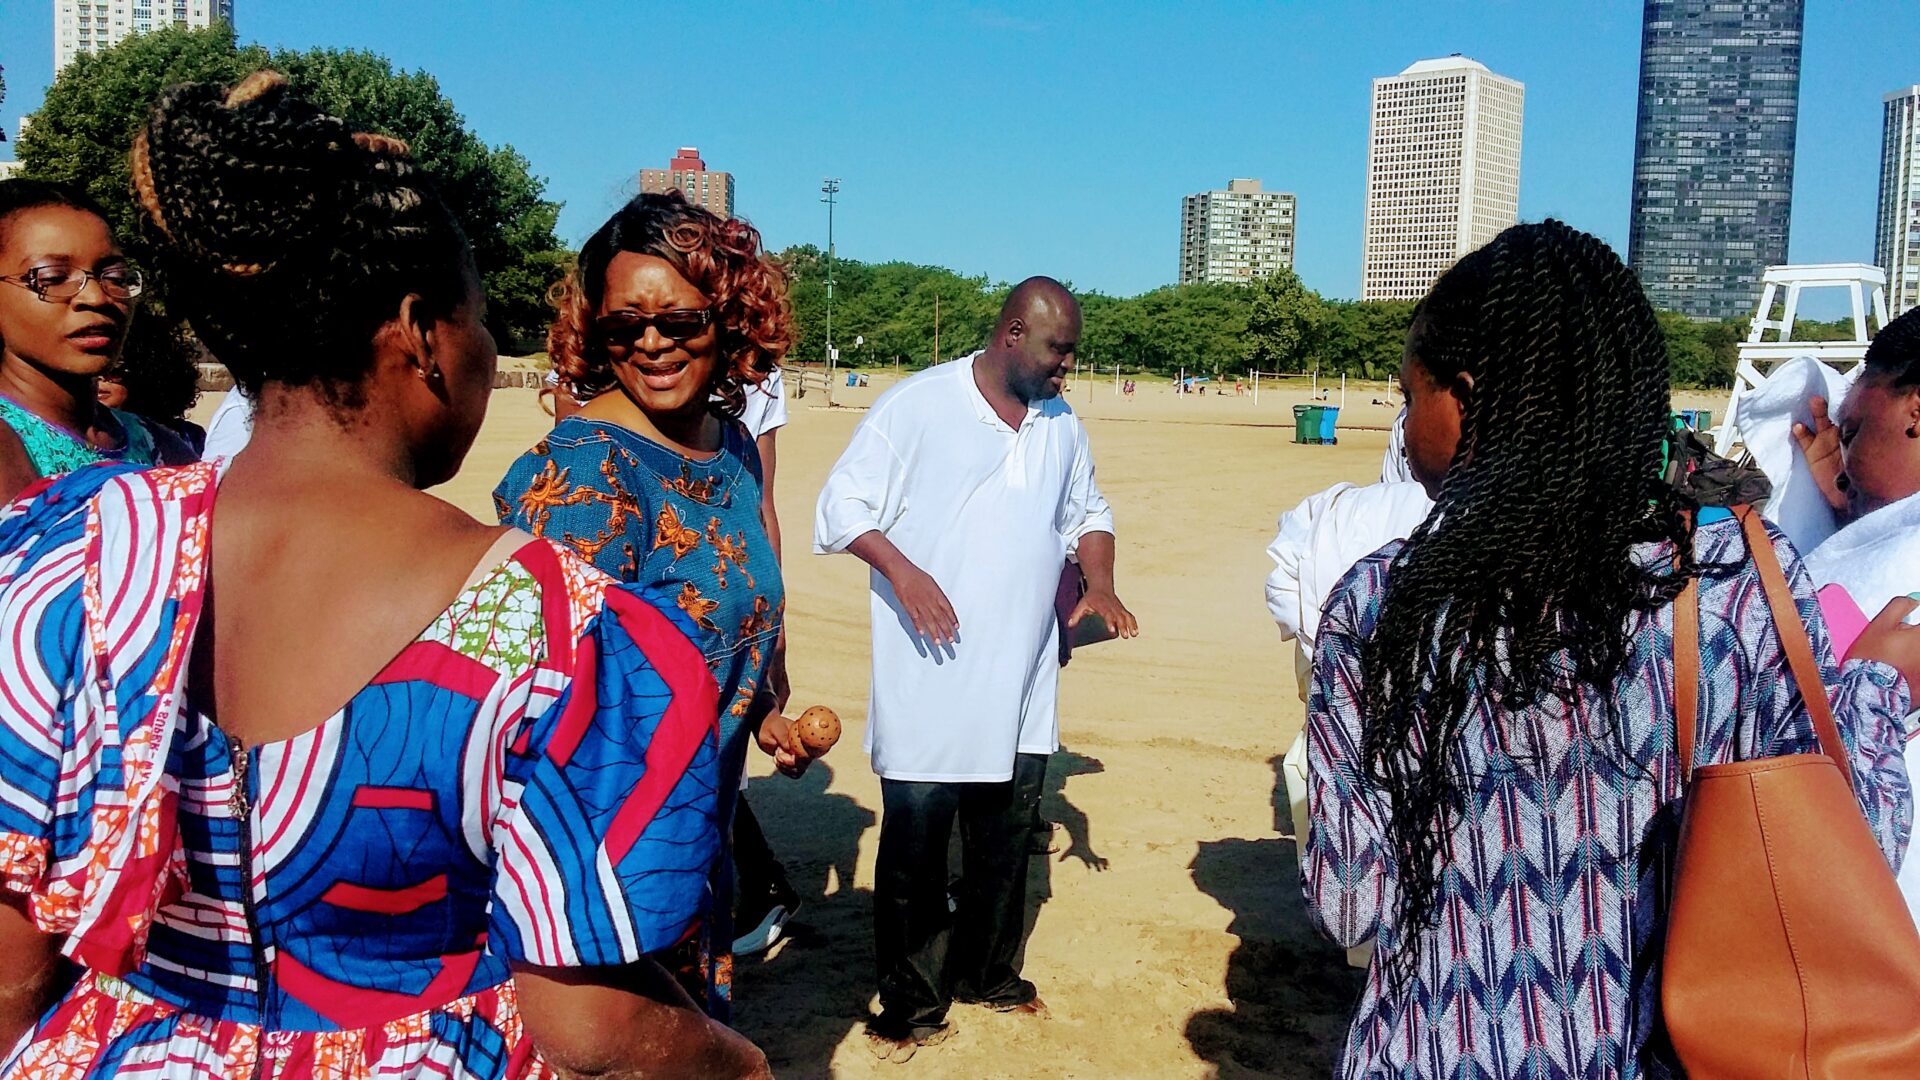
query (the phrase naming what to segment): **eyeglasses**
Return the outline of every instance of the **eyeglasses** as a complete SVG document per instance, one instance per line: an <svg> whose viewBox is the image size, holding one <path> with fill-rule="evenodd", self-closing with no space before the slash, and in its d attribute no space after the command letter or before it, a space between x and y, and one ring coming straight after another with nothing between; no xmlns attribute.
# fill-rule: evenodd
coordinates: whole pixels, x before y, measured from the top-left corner
<svg viewBox="0 0 1920 1080"><path fill-rule="evenodd" d="M650 328L655 328L665 337L679 343L700 335L714 320L714 311L710 307L696 310L674 310L652 315L630 310L623 310L599 317L593 323L595 334L607 344L633 348Z"/></svg>
<svg viewBox="0 0 1920 1080"><path fill-rule="evenodd" d="M83 292L89 279L98 282L103 292L111 299L122 300L137 298L144 291L144 278L140 271L129 266L111 266L102 271L89 271L81 268L57 267L36 268L21 276L0 276L0 280L29 289L42 301L51 303L71 300Z"/></svg>

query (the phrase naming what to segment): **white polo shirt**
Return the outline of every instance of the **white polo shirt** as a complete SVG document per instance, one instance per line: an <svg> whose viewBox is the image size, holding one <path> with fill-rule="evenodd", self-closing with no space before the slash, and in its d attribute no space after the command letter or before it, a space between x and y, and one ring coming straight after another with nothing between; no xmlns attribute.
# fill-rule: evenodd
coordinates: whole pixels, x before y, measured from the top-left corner
<svg viewBox="0 0 1920 1080"><path fill-rule="evenodd" d="M1066 558L1086 533L1113 530L1112 514L1096 485L1087 432L1060 398L1033 403L1017 432L996 415L975 382L972 356L918 373L880 396L826 481L817 505L814 550L820 554L842 552L861 535L877 529L941 586L960 622L959 642L938 649L917 636L884 577L871 573L872 677L866 744L875 772L887 779L944 782L1001 782L1011 778L1016 752L1047 754L1057 749L1058 623L1053 602Z"/></svg>

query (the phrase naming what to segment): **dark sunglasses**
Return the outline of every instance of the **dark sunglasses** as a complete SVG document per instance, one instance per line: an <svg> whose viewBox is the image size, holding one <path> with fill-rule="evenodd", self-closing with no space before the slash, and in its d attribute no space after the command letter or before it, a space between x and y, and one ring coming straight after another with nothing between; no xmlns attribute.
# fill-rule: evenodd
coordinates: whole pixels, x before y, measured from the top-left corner
<svg viewBox="0 0 1920 1080"><path fill-rule="evenodd" d="M603 342L633 348L651 327L658 330L662 336L679 343L698 336L713 322L714 314L712 307L694 310L673 310L651 316L631 309L614 312L597 318L593 324L595 333Z"/></svg>

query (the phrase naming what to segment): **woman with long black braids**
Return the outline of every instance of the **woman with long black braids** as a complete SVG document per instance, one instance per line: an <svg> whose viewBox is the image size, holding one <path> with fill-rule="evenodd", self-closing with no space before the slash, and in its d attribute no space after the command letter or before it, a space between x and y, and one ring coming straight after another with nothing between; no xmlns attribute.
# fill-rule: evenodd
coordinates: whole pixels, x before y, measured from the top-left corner
<svg viewBox="0 0 1920 1080"><path fill-rule="evenodd" d="M1681 790L1671 690L1673 601L1697 575L1701 621L1699 765L1810 750L1815 741L1737 523L1725 516L1695 526L1689 498L1661 481L1670 405L1663 334L1635 278L1603 242L1554 221L1511 228L1444 274L1416 312L1404 361L1409 462L1437 505L1413 536L1362 561L1332 595L1320 630L1308 717L1310 830L1302 863L1304 890L1316 920L1345 946L1376 938L1377 950L1339 1072L1345 1077L1629 1077L1670 1072L1658 1032L1658 954L1666 908L1661 886L1675 836ZM1891 863L1905 847L1912 811L1899 725L1920 670L1920 632L1883 619L1840 669L1797 555L1777 533L1774 540L1833 694L1861 804Z"/></svg>

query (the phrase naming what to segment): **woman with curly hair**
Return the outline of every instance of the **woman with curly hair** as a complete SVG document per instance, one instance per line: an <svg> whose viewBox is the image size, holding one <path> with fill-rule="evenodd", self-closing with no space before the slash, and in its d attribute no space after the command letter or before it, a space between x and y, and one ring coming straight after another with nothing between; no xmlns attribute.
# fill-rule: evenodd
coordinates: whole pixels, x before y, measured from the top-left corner
<svg viewBox="0 0 1920 1080"><path fill-rule="evenodd" d="M135 138L131 176L188 320L259 408L250 446L231 461L146 470L105 464L73 472L0 517L0 635L17 646L0 654L0 980L0 1078L156 1076L518 1080L636 1075L766 1077L766 1059L748 1041L703 1014L656 959L695 932L718 847L716 689L679 608L601 575L566 547L478 521L424 491L453 477L480 429L498 363L471 249L453 216L400 140L356 130L296 97L279 74L261 71L231 89L203 83L169 88Z"/></svg>
<svg viewBox="0 0 1920 1080"><path fill-rule="evenodd" d="M1662 478L1670 412L1667 358L1659 325L1634 275L1601 240L1552 221L1512 227L1444 273L1416 311L1403 363L1410 467L1437 503L1412 536L1363 559L1333 592L1320 627L1307 720L1310 826L1302 857L1302 885L1315 921L1346 947L1374 937L1377 946L1339 1076L1529 1078L1667 1075L1676 1069L1659 1034L1659 958L1684 771L1675 754L1674 601L1697 579L1701 657L1695 766L1813 750L1814 727L1792 677L1738 522L1698 506ZM1900 727L1920 665L1920 629L1899 627L1896 608L1840 667L1798 556L1776 531L1772 536L1833 697L1861 805L1891 864L1904 849L1913 813Z"/></svg>
<svg viewBox="0 0 1920 1080"><path fill-rule="evenodd" d="M729 828L750 737L791 773L802 769L773 690L785 602L780 567L761 518L761 465L752 436L739 421L748 390L766 377L792 340L785 271L761 249L759 233L743 220L720 218L673 193L640 195L622 208L586 242L574 273L560 291L548 352L567 390L584 404L513 464L493 493L500 521L567 544L617 579L663 588L698 627L698 640L720 688L722 832ZM715 867L708 954L686 956L682 971L690 990L707 995L712 1016L730 1015L732 866L724 857Z"/></svg>

